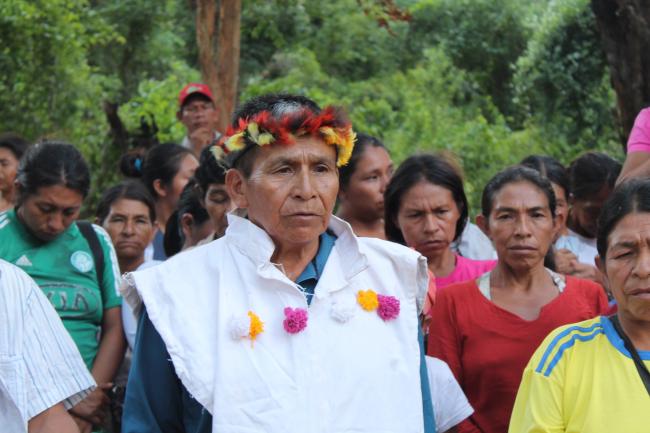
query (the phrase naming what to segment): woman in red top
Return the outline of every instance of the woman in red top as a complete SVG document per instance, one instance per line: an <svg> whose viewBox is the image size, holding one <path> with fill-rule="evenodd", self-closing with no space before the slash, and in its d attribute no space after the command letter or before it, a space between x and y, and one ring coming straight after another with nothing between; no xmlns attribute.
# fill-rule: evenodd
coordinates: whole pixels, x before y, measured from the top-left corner
<svg viewBox="0 0 650 433"><path fill-rule="evenodd" d="M459 426L459 432L507 433L510 416L523 370L532 354L547 334L558 326L591 318L607 310L607 300L603 288L590 281L557 274L544 267L544 258L553 241L556 229L555 214L555 198L551 184L534 170L523 167L511 167L496 175L485 188L482 199L482 213L476 221L492 241L498 254L498 264L494 270L474 280L452 286L440 293L433 308L428 348L429 354L447 362L475 410L474 414Z"/></svg>

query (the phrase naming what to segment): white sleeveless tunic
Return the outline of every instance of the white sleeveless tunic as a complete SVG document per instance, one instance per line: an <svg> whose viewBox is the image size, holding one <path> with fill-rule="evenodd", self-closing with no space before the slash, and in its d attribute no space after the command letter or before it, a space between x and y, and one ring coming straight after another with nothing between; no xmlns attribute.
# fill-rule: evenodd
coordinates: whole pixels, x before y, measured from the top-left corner
<svg viewBox="0 0 650 433"><path fill-rule="evenodd" d="M270 260L275 246L266 232L244 218L230 214L228 230L223 238L173 257L161 265L127 275L122 293L137 313L144 301L150 319L165 343L176 372L184 386L213 416L213 433L275 432L280 433L419 433L423 431L422 400L420 378L420 351L417 337L419 307L429 284L425 259L415 252L395 243L367 238L356 238L348 224L333 216L329 228L338 236L315 290L311 305L307 306L304 294ZM376 312L366 312L356 302L357 291L369 289L399 298L401 311L395 320L383 321ZM253 343L248 339L232 339L231 317L245 315L252 310L264 323L264 330ZM283 329L284 307L299 307L309 310L308 326L299 334L289 334ZM344 323L334 317L342 306L354 314Z"/></svg>

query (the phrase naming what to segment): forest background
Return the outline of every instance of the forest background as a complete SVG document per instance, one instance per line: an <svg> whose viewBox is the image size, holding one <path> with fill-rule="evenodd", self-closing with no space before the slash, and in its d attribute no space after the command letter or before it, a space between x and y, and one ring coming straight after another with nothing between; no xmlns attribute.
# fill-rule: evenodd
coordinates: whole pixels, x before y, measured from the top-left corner
<svg viewBox="0 0 650 433"><path fill-rule="evenodd" d="M247 0L242 3L238 101L267 92L293 92L307 95L321 104L338 103L348 108L356 130L376 135L387 144L396 162L418 151L452 151L464 169L467 191L476 214L482 185L499 170L530 154L549 154L567 163L584 151L601 150L620 160L624 158L615 94L590 0L430 0L396 1L403 15L387 21L357 0ZM30 139L55 138L75 143L84 153L94 170L90 207L100 191L119 179L118 158L126 149L115 145L118 117L128 132L128 147L135 147L156 133L159 142L181 141L185 130L176 119L177 95L184 83L201 80L195 24L196 3L191 0L10 0L0 2L0 131L14 131Z"/></svg>

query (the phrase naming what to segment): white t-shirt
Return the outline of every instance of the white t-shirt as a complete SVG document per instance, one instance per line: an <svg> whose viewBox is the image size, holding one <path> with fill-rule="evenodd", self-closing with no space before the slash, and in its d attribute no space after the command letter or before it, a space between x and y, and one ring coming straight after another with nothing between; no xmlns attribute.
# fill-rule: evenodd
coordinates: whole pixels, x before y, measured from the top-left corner
<svg viewBox="0 0 650 433"><path fill-rule="evenodd" d="M595 266L595 258L598 254L597 248L596 246L597 240L584 237L568 229L569 234L561 237L556 241L555 246L556 249L567 249L577 256L579 262L587 265Z"/></svg>
<svg viewBox="0 0 650 433"><path fill-rule="evenodd" d="M426 356L426 362L433 404L433 408L437 432L444 432L455 426L470 416L474 411L456 380L448 365L443 361L437 358Z"/></svg>
<svg viewBox="0 0 650 433"><path fill-rule="evenodd" d="M133 350L135 343L137 328L137 319L134 314L132 308L128 302L123 302L121 312L124 332L130 349ZM151 259L150 261L146 261L137 268L138 271L160 264L161 261Z"/></svg>
<svg viewBox="0 0 650 433"><path fill-rule="evenodd" d="M451 248L464 257L475 260L493 260L497 259L497 254L489 238L483 233L479 227L468 220L466 225L461 235L456 242L455 241Z"/></svg>

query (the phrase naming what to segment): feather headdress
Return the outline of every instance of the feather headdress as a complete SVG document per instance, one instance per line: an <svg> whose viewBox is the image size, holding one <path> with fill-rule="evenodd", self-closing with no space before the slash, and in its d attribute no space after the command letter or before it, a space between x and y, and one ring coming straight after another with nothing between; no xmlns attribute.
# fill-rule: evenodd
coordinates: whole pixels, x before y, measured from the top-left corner
<svg viewBox="0 0 650 433"><path fill-rule="evenodd" d="M273 116L269 111L262 111L246 119L240 118L236 128L229 127L221 142L221 146L225 153L238 152L244 152L254 145L263 146L275 144L286 145L294 143L296 138L309 135L320 137L326 144L336 146L338 155L337 160L337 167L345 166L350 160L356 136L349 121L342 110L332 106L328 106L319 113L315 113L308 108L304 108L284 114L278 118Z"/></svg>

